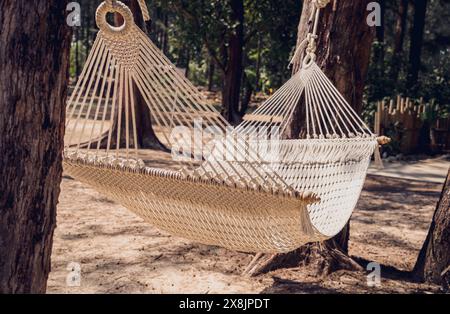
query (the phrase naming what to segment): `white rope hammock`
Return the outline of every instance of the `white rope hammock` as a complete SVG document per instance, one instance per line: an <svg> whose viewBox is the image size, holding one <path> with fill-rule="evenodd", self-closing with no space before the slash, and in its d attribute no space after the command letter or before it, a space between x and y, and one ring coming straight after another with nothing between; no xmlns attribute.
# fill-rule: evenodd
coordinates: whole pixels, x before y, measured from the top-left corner
<svg viewBox="0 0 450 314"><path fill-rule="evenodd" d="M99 6L96 16L97 24L100 30L75 88L68 102L66 127L67 131L64 161L65 172L77 179L91 185L102 193L119 202L152 224L173 234L200 242L248 252L284 252L292 250L308 242L325 240L337 234L347 223L359 197L371 157L378 144L377 139L315 63L314 51L316 24L314 33L308 37L308 53L301 70L296 74L259 108L245 117L243 122L226 137L212 137L210 129L225 131L229 125L135 24L130 10L119 1L106 1ZM176 143L189 144L193 147L193 153L187 156L180 171L149 167L138 144L135 92L140 93L151 113L154 130L164 144L172 149ZM282 135L287 128L299 103L304 105L305 126L300 139L278 141L277 158L270 162L252 144L273 145L258 137L258 130L278 130ZM107 12L120 13L125 20L121 27L112 27L106 21ZM172 129L182 127L200 137L201 141L192 141L192 135L173 137ZM211 149L205 154L204 146L208 144ZM316 19L321 5L317 4ZM222 157L232 155L231 159Z"/></svg>

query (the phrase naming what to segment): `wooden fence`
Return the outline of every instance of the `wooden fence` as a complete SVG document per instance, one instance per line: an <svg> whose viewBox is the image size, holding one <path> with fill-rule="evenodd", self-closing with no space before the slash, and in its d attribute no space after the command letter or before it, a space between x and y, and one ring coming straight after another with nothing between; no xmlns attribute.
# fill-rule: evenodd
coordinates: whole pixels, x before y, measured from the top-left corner
<svg viewBox="0 0 450 314"><path fill-rule="evenodd" d="M391 136L394 143L396 143L401 153L407 154L424 152L428 151L439 152L450 152L450 117L444 118L438 118L438 107L433 104L425 103L421 100L416 102L409 99L398 96L396 99L384 100L377 103L377 110L375 114L374 125L374 130L376 134ZM423 137L429 136L429 147L423 147L424 143ZM433 119L424 119L424 116L437 117Z"/></svg>

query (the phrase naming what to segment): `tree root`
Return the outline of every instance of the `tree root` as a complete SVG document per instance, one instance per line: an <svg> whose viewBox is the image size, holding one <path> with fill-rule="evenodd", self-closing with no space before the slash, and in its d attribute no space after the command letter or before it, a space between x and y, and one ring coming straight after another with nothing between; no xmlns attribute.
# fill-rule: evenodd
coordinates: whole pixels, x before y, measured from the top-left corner
<svg viewBox="0 0 450 314"><path fill-rule="evenodd" d="M256 255L254 259L243 273L247 276L256 276L270 272L279 269L301 267L306 267L318 276L325 276L339 270L362 271L363 267L360 265L338 247L334 247L326 242L323 243L313 243L307 244L292 252L281 254L275 254L270 256Z"/></svg>

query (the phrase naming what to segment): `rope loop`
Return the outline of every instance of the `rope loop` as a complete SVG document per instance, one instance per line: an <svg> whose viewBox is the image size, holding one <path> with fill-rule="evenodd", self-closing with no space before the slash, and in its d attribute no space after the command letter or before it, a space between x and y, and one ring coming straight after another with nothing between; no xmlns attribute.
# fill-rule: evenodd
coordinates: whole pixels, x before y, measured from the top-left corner
<svg viewBox="0 0 450 314"><path fill-rule="evenodd" d="M306 39L307 43L306 50L306 54L303 60L302 65L303 63L303 68L307 68L312 65L315 61L316 60L316 56L315 51L316 53L317 45L316 41L318 37L318 36L312 33L308 33Z"/></svg>
<svg viewBox="0 0 450 314"><path fill-rule="evenodd" d="M131 29L134 24L134 20L133 15L130 9L123 3L119 1L113 0L106 0L105 2L101 3L97 9L96 14L96 22L99 29L108 34L113 36L122 35L127 35ZM123 18L124 22L121 26L116 27L111 25L107 22L106 17L108 13L116 13L120 14Z"/></svg>
<svg viewBox="0 0 450 314"><path fill-rule="evenodd" d="M313 28L312 32L308 33L306 39L307 44L305 57L302 63L304 68L311 66L315 62L316 58L317 40L318 36L317 33L318 25L320 14L320 10L324 8L329 4L330 0L312 0L314 6L312 11L310 20L313 21Z"/></svg>
<svg viewBox="0 0 450 314"><path fill-rule="evenodd" d="M306 52L309 54L312 54L316 52L317 45L316 41L318 37L318 36L311 33L308 33L307 36L307 40L308 44L306 48Z"/></svg>

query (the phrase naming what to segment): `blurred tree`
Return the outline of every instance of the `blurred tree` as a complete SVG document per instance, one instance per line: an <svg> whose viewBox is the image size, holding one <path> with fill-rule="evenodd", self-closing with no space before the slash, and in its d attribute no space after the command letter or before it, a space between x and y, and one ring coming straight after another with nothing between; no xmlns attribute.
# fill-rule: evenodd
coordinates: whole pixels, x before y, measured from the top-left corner
<svg viewBox="0 0 450 314"><path fill-rule="evenodd" d="M244 37L244 4L243 0L230 0L230 25L228 42L223 47L222 52L224 57L222 62L219 64L223 71L222 102L222 115L230 122L236 124L240 122L241 115L239 113L241 83L243 72L243 59Z"/></svg>
<svg viewBox="0 0 450 314"><path fill-rule="evenodd" d="M381 18L380 25L376 27L376 41L381 45L380 54L378 59L382 66L384 65L385 49L385 30L386 24L385 26L386 14L386 4L385 0L378 1L379 5L380 3L381 14Z"/></svg>
<svg viewBox="0 0 450 314"><path fill-rule="evenodd" d="M401 69L403 57L403 49L406 30L406 26L409 0L398 0L398 9L396 13L396 16L394 32L394 42L393 55L391 65L391 73L390 77L392 82L396 83L398 79L400 69Z"/></svg>
<svg viewBox="0 0 450 314"><path fill-rule="evenodd" d="M411 39L409 59L409 65L407 81L407 87L410 89L414 88L417 82L421 65L421 59L424 34L427 5L428 0L414 0L414 14L413 27L411 33Z"/></svg>

